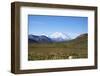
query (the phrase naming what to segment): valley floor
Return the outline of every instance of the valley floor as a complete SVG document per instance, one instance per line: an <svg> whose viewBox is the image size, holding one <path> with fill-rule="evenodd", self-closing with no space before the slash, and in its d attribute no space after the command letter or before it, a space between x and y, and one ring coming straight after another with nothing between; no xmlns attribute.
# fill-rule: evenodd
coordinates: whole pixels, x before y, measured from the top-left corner
<svg viewBox="0 0 100 76"><path fill-rule="evenodd" d="M28 60L47 60L62 59L67 59L71 58L75 59L80 58L87 58L88 56L86 41L85 43L74 45L76 44L69 42L71 43L62 42L64 43L55 43L41 44L35 43L29 44L28 53Z"/></svg>

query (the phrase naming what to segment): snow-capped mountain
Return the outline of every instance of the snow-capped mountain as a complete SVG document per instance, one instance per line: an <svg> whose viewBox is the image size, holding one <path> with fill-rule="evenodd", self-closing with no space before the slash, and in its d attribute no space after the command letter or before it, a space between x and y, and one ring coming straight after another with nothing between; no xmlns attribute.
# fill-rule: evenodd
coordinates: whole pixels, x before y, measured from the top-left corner
<svg viewBox="0 0 100 76"><path fill-rule="evenodd" d="M39 35L41 36L35 35L31 35L33 34L28 35L28 41L31 43L45 43L58 42L67 41L72 39L67 35L67 34L59 32L56 32L48 36L46 35Z"/></svg>
<svg viewBox="0 0 100 76"><path fill-rule="evenodd" d="M58 42L71 40L70 36L67 35L67 34L59 32L54 32L56 33L51 34L49 37L54 41Z"/></svg>

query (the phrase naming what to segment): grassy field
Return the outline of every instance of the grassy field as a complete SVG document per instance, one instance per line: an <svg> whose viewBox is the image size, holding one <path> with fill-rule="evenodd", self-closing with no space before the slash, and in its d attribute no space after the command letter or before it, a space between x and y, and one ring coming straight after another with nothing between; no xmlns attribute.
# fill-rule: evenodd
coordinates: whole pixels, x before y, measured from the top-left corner
<svg viewBox="0 0 100 76"><path fill-rule="evenodd" d="M73 59L80 58L87 58L88 54L87 47L87 38L82 38L84 39L76 39L66 42L52 43L39 43L41 44L37 43L29 43L28 48L28 60L47 60L62 59L69 59L69 58L71 55Z"/></svg>

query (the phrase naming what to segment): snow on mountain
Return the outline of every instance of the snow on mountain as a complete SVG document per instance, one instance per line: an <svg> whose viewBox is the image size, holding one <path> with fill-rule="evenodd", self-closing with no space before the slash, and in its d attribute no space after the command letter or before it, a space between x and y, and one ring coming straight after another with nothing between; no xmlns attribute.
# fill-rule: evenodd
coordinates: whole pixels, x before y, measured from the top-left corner
<svg viewBox="0 0 100 76"><path fill-rule="evenodd" d="M49 36L52 40L57 42L62 41L66 41L71 39L67 34L59 32L56 32L54 33Z"/></svg>

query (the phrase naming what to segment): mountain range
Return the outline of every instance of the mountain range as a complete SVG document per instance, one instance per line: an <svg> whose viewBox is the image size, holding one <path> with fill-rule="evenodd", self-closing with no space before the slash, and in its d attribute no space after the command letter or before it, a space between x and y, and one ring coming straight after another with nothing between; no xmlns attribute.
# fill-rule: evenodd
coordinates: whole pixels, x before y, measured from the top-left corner
<svg viewBox="0 0 100 76"><path fill-rule="evenodd" d="M86 37L87 36L87 32L86 34L82 34L78 36L74 39L70 39L72 38L68 35L64 33L58 32L53 33L52 35L48 36L43 35L39 36L30 34L29 36L28 34L28 42L31 43L46 43L59 42L69 41L77 39Z"/></svg>

